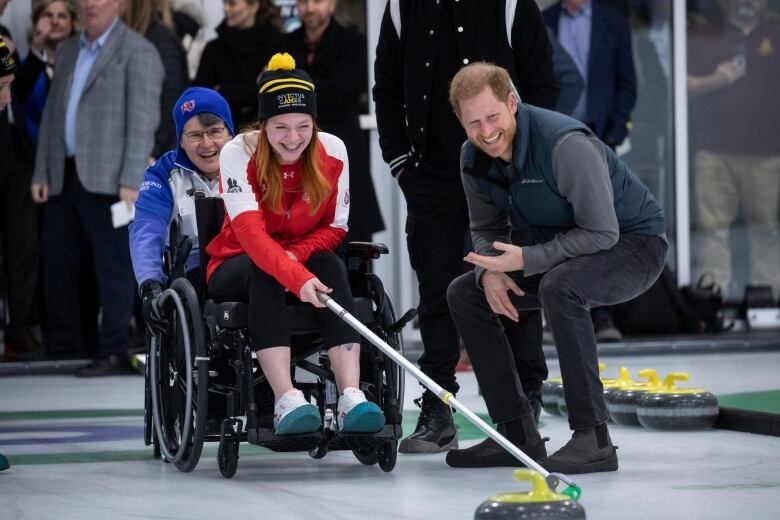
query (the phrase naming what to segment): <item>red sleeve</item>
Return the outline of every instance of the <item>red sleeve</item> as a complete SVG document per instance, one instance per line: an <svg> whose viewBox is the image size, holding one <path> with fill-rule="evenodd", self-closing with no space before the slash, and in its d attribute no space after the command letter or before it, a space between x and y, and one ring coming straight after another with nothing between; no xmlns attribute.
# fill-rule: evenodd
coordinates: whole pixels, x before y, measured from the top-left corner
<svg viewBox="0 0 780 520"><path fill-rule="evenodd" d="M220 154L220 189L232 230L242 248L259 268L273 277L297 296L303 283L315 276L300 263L289 258L282 247L271 237L267 234L264 216L256 193L247 176L247 168L250 158L243 141L243 135L239 135L224 146Z"/></svg>

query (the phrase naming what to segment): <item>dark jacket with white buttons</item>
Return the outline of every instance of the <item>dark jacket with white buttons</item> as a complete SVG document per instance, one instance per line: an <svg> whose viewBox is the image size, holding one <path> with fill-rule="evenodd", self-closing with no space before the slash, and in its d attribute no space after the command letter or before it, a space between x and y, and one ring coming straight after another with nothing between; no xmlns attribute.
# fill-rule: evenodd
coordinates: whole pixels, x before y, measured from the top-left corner
<svg viewBox="0 0 780 520"><path fill-rule="evenodd" d="M460 146L466 138L465 133L449 109L442 106L448 97L447 86L459 67L474 61L487 61L508 69L524 103L554 109L559 90L552 63L552 51L541 15L534 0L519 0L512 2L469 0L401 0L389 2L384 14L376 52L374 97L382 153L393 174L408 166L419 167L420 163L453 164L452 176L457 179ZM506 20L507 4L516 3L515 14L509 27Z"/></svg>

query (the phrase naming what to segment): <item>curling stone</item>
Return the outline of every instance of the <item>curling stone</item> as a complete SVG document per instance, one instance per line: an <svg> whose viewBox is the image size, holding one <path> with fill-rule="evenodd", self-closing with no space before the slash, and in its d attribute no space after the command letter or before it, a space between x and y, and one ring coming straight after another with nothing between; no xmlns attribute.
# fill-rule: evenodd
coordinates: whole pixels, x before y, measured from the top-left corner
<svg viewBox="0 0 780 520"><path fill-rule="evenodd" d="M561 387L561 391L558 397L558 407L559 413L562 417L567 418L568 416L568 409L564 393Z"/></svg>
<svg viewBox="0 0 780 520"><path fill-rule="evenodd" d="M1 454L0 455L0 471L2 471L10 468L10 464L9 464L7 459Z"/></svg>
<svg viewBox="0 0 780 520"><path fill-rule="evenodd" d="M617 389L605 398L610 417L614 423L624 425L639 425L636 413L636 410L639 398L651 388L656 388L660 386L660 380L655 370L649 369L644 369L639 372L639 376L648 379L648 381L631 384Z"/></svg>
<svg viewBox="0 0 780 520"><path fill-rule="evenodd" d="M638 401L636 413L640 424L647 428L667 430L696 430L707 429L713 426L719 414L719 407L717 399L713 394L701 388L679 388L675 387L674 381L687 381L690 376L686 373L673 372L667 375L660 387L648 390Z"/></svg>
<svg viewBox="0 0 780 520"><path fill-rule="evenodd" d="M619 369L619 377L616 379L607 379L609 380L602 379L603 391L605 399L614 392L632 385L638 384L630 378L630 373L627 367L621 366Z"/></svg>
<svg viewBox="0 0 780 520"><path fill-rule="evenodd" d="M558 406L559 398L563 393L562 378L559 377L555 378L550 378L542 384L542 406L547 413L551 415L561 415Z"/></svg>
<svg viewBox="0 0 780 520"><path fill-rule="evenodd" d="M532 489L528 492L504 493L492 496L478 507L474 515L475 520L514 520L537 519L553 520L562 519L586 519L585 510L580 504L567 495L553 492L549 487L544 477L539 472L524 468L515 470L513 474L516 480L532 481Z"/></svg>
<svg viewBox="0 0 780 520"><path fill-rule="evenodd" d="M562 385L561 384L560 392L558 395L558 407L558 414L564 417L568 417L568 409L565 398ZM607 379L601 378L602 385L609 384L609 385L613 384L617 380L611 379ZM606 367L606 364L602 362L598 362L598 369L600 373L604 371Z"/></svg>

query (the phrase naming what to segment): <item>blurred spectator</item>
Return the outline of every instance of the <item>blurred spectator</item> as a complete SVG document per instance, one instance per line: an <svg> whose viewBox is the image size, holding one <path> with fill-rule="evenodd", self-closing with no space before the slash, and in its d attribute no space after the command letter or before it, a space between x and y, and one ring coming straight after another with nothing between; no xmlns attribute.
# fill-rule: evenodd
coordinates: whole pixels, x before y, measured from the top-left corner
<svg viewBox="0 0 780 520"><path fill-rule="evenodd" d="M778 199L780 195L780 135L777 119L780 114L780 99L777 94L777 81L780 76L780 23L766 16L766 0L729 0L725 6L725 23L711 25L688 35L688 86L692 101L691 134L696 136L695 168L696 212L700 243L695 264L698 271L711 271L728 296L737 297L732 272L730 232L740 213L746 229L751 284L772 286L775 291L780 287L780 227L778 223Z"/></svg>
<svg viewBox="0 0 780 520"><path fill-rule="evenodd" d="M4 113L7 106L11 100L11 85L14 80L14 74L16 71L16 63L9 48L6 45L2 37L0 37L0 116ZM7 470L10 466L6 457L0 454L0 471ZM5 0L0 0L0 16L5 6ZM0 164L0 175L3 175L2 167ZM5 152L5 150L0 150L0 152ZM3 131L1 126L0 131Z"/></svg>
<svg viewBox="0 0 780 520"><path fill-rule="evenodd" d="M188 79L193 79L196 75L205 43L202 30L204 22L200 6L192 0L154 0L157 13L163 24L174 32L181 42L187 56L188 70Z"/></svg>
<svg viewBox="0 0 780 520"><path fill-rule="evenodd" d="M32 177L38 126L48 90L57 44L74 33L75 8L66 0L41 0L36 3L32 14L33 28L30 34L30 52L24 62L19 64L14 85L13 106L6 114L0 115L1 125L6 127L5 138L8 147L0 154L3 158L2 177L2 222L5 283L10 320L6 332L5 358L9 360L23 360L38 357L40 349L36 331L38 320L36 305L39 259L37 209L30 195L29 188Z"/></svg>
<svg viewBox="0 0 780 520"><path fill-rule="evenodd" d="M601 140L613 148L622 143L628 133L628 124L636 99L636 83L632 52L630 31L628 20L618 12L588 0L563 0L558 4L544 11L543 15L546 23L555 34L561 45L573 59L585 83L585 89L571 115L589 126Z"/></svg>
<svg viewBox="0 0 780 520"><path fill-rule="evenodd" d="M110 207L120 200L131 208L152 150L154 134L159 118L159 106L163 69L157 52L151 44L128 28L119 18L121 0L80 1L80 14L85 27L80 36L63 42L57 53L57 66L41 122L34 175L31 189L34 201L45 203L42 248L48 348L52 351L75 351L80 341L79 258L84 248L92 247L102 311L96 356L92 363L76 372L85 377L123 373L130 369L126 355L128 327L135 290L129 255L127 226L113 228Z"/></svg>
<svg viewBox="0 0 780 520"><path fill-rule="evenodd" d="M563 48L552 30L548 27L548 35L553 51L553 65L560 87L560 93L555 106L555 110L567 115L571 115L577 105L584 89L584 83L583 78L573 60L566 50Z"/></svg>
<svg viewBox="0 0 780 520"><path fill-rule="evenodd" d="M257 93L257 79L262 69L276 49L281 36L281 20L278 9L271 0L223 0L224 20L216 29L218 36L207 44L201 57L200 67L192 84L217 90L228 102L237 130L256 121L258 108Z"/></svg>
<svg viewBox="0 0 780 520"><path fill-rule="evenodd" d="M187 87L189 83L186 56L183 48L180 42L172 31L162 23L155 5L160 3L160 0L127 0L123 20L129 27L147 38L156 48L161 58L164 69L164 77L160 102L160 122L155 134L155 141L150 160L150 165L164 153L174 147L176 143L176 133L173 122L170 116L175 101Z"/></svg>
<svg viewBox="0 0 780 520"><path fill-rule="evenodd" d="M424 351L419 360L420 369L449 392L456 393L459 387L455 376L459 338L446 301L446 291L449 284L466 270L462 257L471 247L468 209L460 173L459 157L466 135L449 103L449 83L460 68L472 60L491 61L508 69L523 101L545 108L553 108L559 91L552 63L552 50L538 7L533 0L514 2L488 2L475 0L435 3L428 0L389 3L384 14L376 50L374 98L382 154L405 197L407 212L406 231L410 262L419 282L419 319ZM532 403L540 403L539 390L548 373L541 345L541 315L537 310L520 314L518 324L509 319L501 320L514 352L523 390ZM414 432L400 443L399 452L410 453L445 451L457 446L457 434L450 409L431 392L425 391L420 401L421 412ZM507 7L514 3L514 15L507 24Z"/></svg>
<svg viewBox="0 0 780 520"><path fill-rule="evenodd" d="M623 142L628 133L630 114L636 100L636 82L628 20L619 12L591 0L562 0L559 4L546 9L543 14L546 24L555 34L562 47L573 60L583 79L585 87L573 110L569 115L587 124L601 140L614 149ZM598 341L619 341L623 336L616 327L608 309L600 307L591 311Z"/></svg>
<svg viewBox="0 0 780 520"><path fill-rule="evenodd" d="M333 17L337 0L297 0L296 5L302 26L285 36L281 47L294 57L297 67L308 72L317 86L317 124L325 131L340 137L346 145L350 165L350 193L356 196L351 199L351 207L346 241L371 241L373 233L383 230L384 226L371 176L367 134L361 130L359 119L361 98L368 93L366 43L364 37L352 29L340 25Z"/></svg>

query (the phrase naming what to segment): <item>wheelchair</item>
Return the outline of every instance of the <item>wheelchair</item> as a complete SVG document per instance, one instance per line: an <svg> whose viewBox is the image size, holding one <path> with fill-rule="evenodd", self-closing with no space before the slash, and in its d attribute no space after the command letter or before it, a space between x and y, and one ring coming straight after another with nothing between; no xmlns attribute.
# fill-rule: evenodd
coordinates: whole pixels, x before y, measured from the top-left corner
<svg viewBox="0 0 780 520"><path fill-rule="evenodd" d="M365 339L361 340L360 389L383 410L387 423L376 433L338 432L336 419L337 389L318 328L313 305L288 300L288 311L291 315L291 365L294 386L319 408L324 424L314 433L277 435L273 431L273 394L256 360L249 341L247 304L242 302L216 302L208 298L204 274L208 262L205 247L220 231L224 218L224 207L222 199L195 195L196 217L201 246L198 291L185 274L183 265L192 247L188 237L180 237L172 225L165 265L172 282L157 301L163 324L156 333L147 333L147 348L144 441L147 446L153 445L154 454L183 472L190 472L198 465L204 442L218 442L217 460L220 473L230 479L236 472L241 441L280 452L307 451L312 458L322 458L331 450L351 450L360 463L379 466L385 472L393 471L397 458L397 442L401 437L404 371ZM398 319L394 306L381 281L371 270L371 262L389 251L383 244L354 242L344 245L344 256L357 309L355 317L395 349L403 354L402 328L417 314L413 309Z"/></svg>

